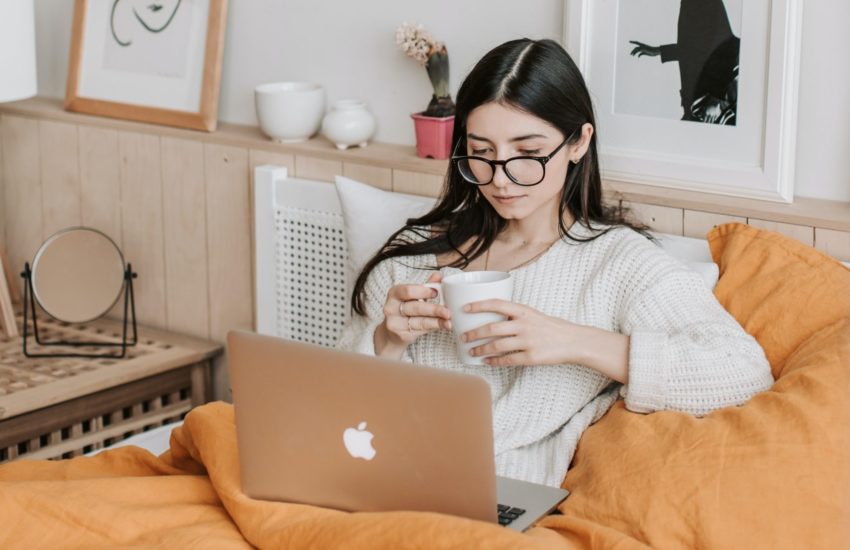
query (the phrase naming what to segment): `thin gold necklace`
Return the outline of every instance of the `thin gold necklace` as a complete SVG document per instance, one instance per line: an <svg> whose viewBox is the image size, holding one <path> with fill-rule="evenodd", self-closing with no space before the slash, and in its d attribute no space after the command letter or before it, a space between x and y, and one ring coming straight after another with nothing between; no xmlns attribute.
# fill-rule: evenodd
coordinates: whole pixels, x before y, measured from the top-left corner
<svg viewBox="0 0 850 550"><path fill-rule="evenodd" d="M559 235L559 237L553 241L545 248L540 252L531 258L511 268L506 271L511 271L517 269L526 265L532 262L550 250L553 245L562 238ZM484 271L488 271L490 251L492 244L488 248L485 254L485 260Z"/></svg>

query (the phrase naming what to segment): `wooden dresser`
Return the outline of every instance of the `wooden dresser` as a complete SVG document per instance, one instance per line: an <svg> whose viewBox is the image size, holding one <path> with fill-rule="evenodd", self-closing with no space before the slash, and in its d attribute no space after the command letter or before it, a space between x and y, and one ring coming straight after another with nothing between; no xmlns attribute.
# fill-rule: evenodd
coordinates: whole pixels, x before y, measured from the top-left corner
<svg viewBox="0 0 850 550"><path fill-rule="evenodd" d="M215 343L139 326L137 346L129 347L123 359L53 358L28 358L23 355L21 336L9 339L0 334L0 463L20 458L55 458L75 456L108 445L137 433L180 419L193 407L212 399L210 371L213 359L222 353L222 346ZM82 325L67 325L40 314L38 324L42 340L88 341L101 339L120 340L121 323L105 319ZM32 352L56 351L61 348L44 348L37 346L30 330L27 349ZM106 351L83 347L75 351ZM17 320L22 335L22 318L18 314Z"/></svg>

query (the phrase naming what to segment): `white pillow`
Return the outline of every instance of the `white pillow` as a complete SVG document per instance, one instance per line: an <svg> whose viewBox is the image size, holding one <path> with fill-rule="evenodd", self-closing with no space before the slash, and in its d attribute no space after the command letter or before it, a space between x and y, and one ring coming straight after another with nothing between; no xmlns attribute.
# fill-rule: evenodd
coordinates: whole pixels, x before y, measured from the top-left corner
<svg viewBox="0 0 850 550"><path fill-rule="evenodd" d="M432 198L386 191L342 176L336 176L335 180L344 220L345 235L349 250L350 266L356 277L368 261L382 246L391 235L405 225L409 218L419 217L430 211L436 201Z"/></svg>
<svg viewBox="0 0 850 550"><path fill-rule="evenodd" d="M355 277L392 234L403 226L409 218L422 216L433 208L436 199L387 191L341 176L336 176L336 187L343 214L346 238L349 250L350 266ZM669 234L652 232L658 238L663 249L701 275L710 289L715 287L719 274L719 268L712 260L707 241Z"/></svg>
<svg viewBox="0 0 850 550"><path fill-rule="evenodd" d="M658 239L661 246L664 250L701 275L709 288L713 290L719 277L719 266L713 262L707 240L655 232L649 232Z"/></svg>

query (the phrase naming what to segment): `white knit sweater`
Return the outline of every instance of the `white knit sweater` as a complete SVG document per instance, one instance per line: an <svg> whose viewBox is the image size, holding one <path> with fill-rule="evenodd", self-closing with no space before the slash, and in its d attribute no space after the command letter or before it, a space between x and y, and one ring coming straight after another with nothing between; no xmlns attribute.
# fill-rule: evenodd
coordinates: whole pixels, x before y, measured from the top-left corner
<svg viewBox="0 0 850 550"><path fill-rule="evenodd" d="M640 234L626 227L618 227L587 244L561 239L538 259L511 272L514 278L513 301L527 305L546 314L630 336L628 383L625 387L593 369L577 364L544 365L519 367L465 366L458 359L451 331L443 330L423 335L406 349L404 359L413 363L477 375L488 381L492 394L496 469L499 475L557 486L561 485L582 432L604 414L621 394L629 410L642 413L664 410L683 411L700 417L718 408L742 404L756 393L767 389L774 383L763 349L718 302L701 277ZM344 330L336 347L374 355L373 332L384 319L383 308L389 288L399 283L425 283L437 261L434 255L401 257L383 261L370 273L365 286L365 317L355 314ZM575 222L570 231L574 235L590 236L592 231ZM445 277L460 270L444 266L441 271Z"/></svg>

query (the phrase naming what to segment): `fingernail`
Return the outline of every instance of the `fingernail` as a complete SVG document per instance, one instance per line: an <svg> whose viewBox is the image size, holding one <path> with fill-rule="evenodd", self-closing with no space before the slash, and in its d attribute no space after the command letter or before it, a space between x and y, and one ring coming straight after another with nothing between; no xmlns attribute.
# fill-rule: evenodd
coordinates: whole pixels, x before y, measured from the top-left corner
<svg viewBox="0 0 850 550"><path fill-rule="evenodd" d="M452 325L451 321L447 321L446 326L447 329L452 329Z"/></svg>
<svg viewBox="0 0 850 550"><path fill-rule="evenodd" d="M471 310L471 306L470 305L466 305L463 307L463 311L468 312Z"/></svg>
<svg viewBox="0 0 850 550"><path fill-rule="evenodd" d="M463 334L461 337L461 338L463 342L467 342L468 340L468 338L466 334Z"/></svg>

